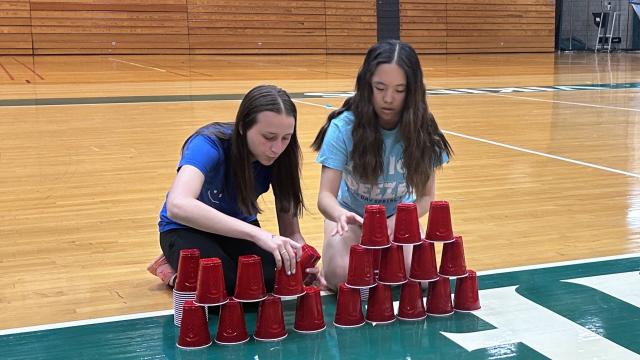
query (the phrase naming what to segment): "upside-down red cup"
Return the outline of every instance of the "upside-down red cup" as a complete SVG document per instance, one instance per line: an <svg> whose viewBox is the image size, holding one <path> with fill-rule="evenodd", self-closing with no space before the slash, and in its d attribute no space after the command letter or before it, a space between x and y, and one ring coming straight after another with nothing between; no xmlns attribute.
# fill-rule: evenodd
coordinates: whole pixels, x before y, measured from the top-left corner
<svg viewBox="0 0 640 360"><path fill-rule="evenodd" d="M195 292L197 288L198 272L199 268L200 252L198 249L182 249L180 253L177 276L174 289L179 292Z"/></svg>
<svg viewBox="0 0 640 360"><path fill-rule="evenodd" d="M294 330L304 333L311 333L318 332L326 328L323 312L319 287L311 286L305 287L305 294L298 298L296 306Z"/></svg>
<svg viewBox="0 0 640 360"><path fill-rule="evenodd" d="M297 297L303 295L305 292L302 277L302 268L300 262L296 262L296 272L288 276L284 265L276 271L273 295L281 297Z"/></svg>
<svg viewBox="0 0 640 360"><path fill-rule="evenodd" d="M479 297L477 275L474 270L468 269L468 276L455 279L456 281L454 299L454 310L465 312L481 309Z"/></svg>
<svg viewBox="0 0 640 360"><path fill-rule="evenodd" d="M398 312L397 317L402 320L419 320L423 319L427 316L422 296L422 289L420 283L410 280L402 285Z"/></svg>
<svg viewBox="0 0 640 360"><path fill-rule="evenodd" d="M258 315L254 337L255 339L263 341L275 341L283 339L287 336L281 302L280 298L270 294L260 304L258 310Z"/></svg>
<svg viewBox="0 0 640 360"><path fill-rule="evenodd" d="M379 273L381 258L382 249L377 248L379 249L369 249L369 250L371 254L373 263L374 276L377 280L377 277Z"/></svg>
<svg viewBox="0 0 640 360"><path fill-rule="evenodd" d="M256 255L243 255L238 258L238 262L236 282L234 298L239 301L244 302L251 302L260 301L266 298L266 291L263 274L261 258Z"/></svg>
<svg viewBox="0 0 640 360"><path fill-rule="evenodd" d="M348 271L346 284L351 287L358 288L366 288L375 286L375 281L373 267L373 260L370 249L365 248L358 244L353 244L350 249Z"/></svg>
<svg viewBox="0 0 640 360"><path fill-rule="evenodd" d="M430 208L428 220L427 231L425 237L426 240L434 242L446 242L453 241L454 236L452 227L449 203L446 201L432 201L430 204Z"/></svg>
<svg viewBox="0 0 640 360"><path fill-rule="evenodd" d="M390 286L380 283L379 283L370 290L365 319L369 322L375 324L382 323L389 323L396 320L394 312L392 295Z"/></svg>
<svg viewBox="0 0 640 360"><path fill-rule="evenodd" d="M401 245L413 245L421 243L422 240L421 235L418 217L417 205L414 203L399 203L396 208L396 215L394 229L394 234L392 242Z"/></svg>
<svg viewBox="0 0 640 360"><path fill-rule="evenodd" d="M231 298L229 301L221 306L217 332L215 339L216 342L220 344L237 344L245 342L249 339L244 316L244 312L241 303Z"/></svg>
<svg viewBox="0 0 640 360"><path fill-rule="evenodd" d="M389 238L386 215L386 210L384 206L380 205L366 205L365 208L360 245L367 248L383 248L389 246L390 242Z"/></svg>
<svg viewBox="0 0 640 360"><path fill-rule="evenodd" d="M460 277L467 276L466 262L465 259L462 236L455 236L453 242L445 243L442 251L439 272L440 276L453 277Z"/></svg>
<svg viewBox="0 0 640 360"><path fill-rule="evenodd" d="M441 276L435 281L429 283L428 288L427 304L426 311L428 315L443 316L452 314L454 312L451 297L451 292L449 278Z"/></svg>
<svg viewBox="0 0 640 360"><path fill-rule="evenodd" d="M314 281L317 276L315 274L307 273L306 274L306 270L310 268L314 268L317 264L321 257L320 253L312 246L305 243L302 247L302 253L300 261L301 266L303 273L303 280L304 284L310 284Z"/></svg>
<svg viewBox="0 0 640 360"><path fill-rule="evenodd" d="M395 285L403 283L407 281L403 251L403 246L392 243L389 247L381 250L380 270L378 276L378 282L389 285Z"/></svg>
<svg viewBox="0 0 640 360"><path fill-rule="evenodd" d="M339 327L355 327L363 325L366 322L363 314L360 295L360 290L348 287L345 283L341 283L338 289L337 300L334 324Z"/></svg>
<svg viewBox="0 0 640 360"><path fill-rule="evenodd" d="M413 247L409 279L417 281L434 281L439 277L436 262L435 247L432 242L422 241L421 243Z"/></svg>
<svg viewBox="0 0 640 360"><path fill-rule="evenodd" d="M203 348L209 346L212 342L205 313L206 309L204 307L196 305L193 301L189 300L183 304L182 324L180 328L177 346L184 349L194 349Z"/></svg>
<svg viewBox="0 0 640 360"><path fill-rule="evenodd" d="M219 258L206 258L204 259L200 259L200 264L198 274L197 291L196 289L195 303L199 305L213 306L222 304L228 301L228 297L226 291L222 263Z"/></svg>

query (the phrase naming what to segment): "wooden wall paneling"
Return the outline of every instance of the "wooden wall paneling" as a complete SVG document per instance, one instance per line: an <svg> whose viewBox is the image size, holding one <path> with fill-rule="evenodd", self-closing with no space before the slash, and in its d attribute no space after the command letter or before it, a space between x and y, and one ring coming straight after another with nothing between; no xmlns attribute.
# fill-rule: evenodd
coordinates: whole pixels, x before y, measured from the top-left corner
<svg viewBox="0 0 640 360"><path fill-rule="evenodd" d="M324 1L249 0L240 2L229 0L188 0L189 23L189 39L191 54L325 54L327 45L325 30Z"/></svg>
<svg viewBox="0 0 640 360"><path fill-rule="evenodd" d="M364 54L369 47L377 42L377 17L376 4L375 0L343 0L341 1L325 1L326 5L326 24L327 54Z"/></svg>
<svg viewBox="0 0 640 360"><path fill-rule="evenodd" d="M0 55L29 55L33 53L32 42L30 11L29 0L4 0L0 2Z"/></svg>
<svg viewBox="0 0 640 360"><path fill-rule="evenodd" d="M555 0L447 0L446 15L446 25L447 53L517 52L554 52L555 18Z"/></svg>
<svg viewBox="0 0 640 360"><path fill-rule="evenodd" d="M409 43L420 53L446 53L446 0L407 0L400 2L400 8L401 26L400 35L402 40Z"/></svg>
<svg viewBox="0 0 640 360"><path fill-rule="evenodd" d="M125 1L109 0L31 0L34 50L36 54L188 54L187 6L184 0L129 0Z"/></svg>

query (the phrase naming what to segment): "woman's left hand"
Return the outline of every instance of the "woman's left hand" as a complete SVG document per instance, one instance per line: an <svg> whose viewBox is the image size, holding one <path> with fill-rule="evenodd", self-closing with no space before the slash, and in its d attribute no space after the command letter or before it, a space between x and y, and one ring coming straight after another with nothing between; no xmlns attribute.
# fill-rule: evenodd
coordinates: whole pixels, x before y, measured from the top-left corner
<svg viewBox="0 0 640 360"><path fill-rule="evenodd" d="M388 218L387 219L387 224L389 239L392 240L394 240L393 239L395 224L396 215L394 213L394 215Z"/></svg>

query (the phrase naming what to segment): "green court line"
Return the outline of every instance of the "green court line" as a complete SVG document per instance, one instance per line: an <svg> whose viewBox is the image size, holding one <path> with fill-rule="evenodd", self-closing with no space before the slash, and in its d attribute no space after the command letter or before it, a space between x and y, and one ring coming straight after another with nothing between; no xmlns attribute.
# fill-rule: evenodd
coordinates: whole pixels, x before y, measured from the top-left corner
<svg viewBox="0 0 640 360"><path fill-rule="evenodd" d="M482 359L507 358L544 359L542 355L522 343L507 344L469 352L440 333L462 333L489 330L495 328L472 313L457 313L444 317L428 317L426 321L410 322L396 321L390 325L366 326L353 329L341 329L332 325L335 308L335 296L329 295L322 298L327 330L316 334L301 334L294 331L295 301L284 302L285 322L289 336L280 342L264 343L253 340L241 345L231 346L212 345L202 350L180 350L175 345L179 330L173 323L173 316L169 315L6 335L0 337L1 358L6 359L219 359L413 359ZM592 262L479 275L479 289L490 289L517 285L519 294L585 327L594 316L598 319L597 334L640 355L640 325L640 309L591 288L561 281L568 279L636 271L640 270L640 256ZM246 309L245 317L250 334L255 328L256 308ZM217 315L211 314L209 329L215 337ZM398 287L393 298L398 299Z"/></svg>
<svg viewBox="0 0 640 360"><path fill-rule="evenodd" d="M203 95L174 95L140 96L89 97L73 98L49 98L9 99L0 99L0 107L35 106L85 105L110 104L160 103L216 101L229 100L241 100L245 94L205 94ZM633 89L640 88L640 81L630 83L591 84L573 85L536 86L518 87L497 87L475 88L430 89L426 91L430 96L455 95L495 94L514 93L533 93L542 92L565 91L608 90ZM337 91L335 92L318 92L290 93L291 97L297 99L331 97L344 97L349 96L350 92Z"/></svg>

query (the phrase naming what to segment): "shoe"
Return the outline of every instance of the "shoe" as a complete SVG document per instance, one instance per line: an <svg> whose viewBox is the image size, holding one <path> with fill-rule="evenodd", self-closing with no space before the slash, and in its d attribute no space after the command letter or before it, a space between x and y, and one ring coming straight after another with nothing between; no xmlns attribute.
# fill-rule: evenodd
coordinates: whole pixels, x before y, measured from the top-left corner
<svg viewBox="0 0 640 360"><path fill-rule="evenodd" d="M147 269L152 275L157 276L157 268L168 263L166 259L163 254L160 254L152 263L148 265Z"/></svg>

